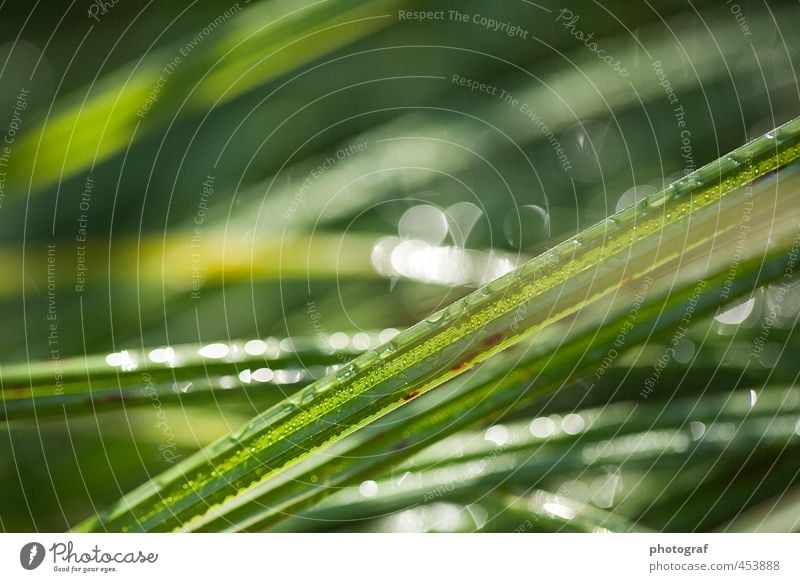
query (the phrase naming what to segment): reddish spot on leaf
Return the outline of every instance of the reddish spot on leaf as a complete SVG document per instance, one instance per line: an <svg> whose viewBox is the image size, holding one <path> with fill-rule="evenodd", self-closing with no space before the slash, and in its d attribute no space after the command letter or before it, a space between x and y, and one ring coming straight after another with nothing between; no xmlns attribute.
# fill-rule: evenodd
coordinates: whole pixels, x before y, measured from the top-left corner
<svg viewBox="0 0 800 582"><path fill-rule="evenodd" d="M116 392L110 392L112 393L105 394L99 397L94 397L94 402L99 403L109 403L114 404L123 402L127 401L124 395L120 393ZM92 405L92 401L88 401L85 403L88 407Z"/></svg>
<svg viewBox="0 0 800 582"><path fill-rule="evenodd" d="M499 344L503 340L504 336L502 333L497 333L488 337L482 342L484 346L491 347Z"/></svg>
<svg viewBox="0 0 800 582"><path fill-rule="evenodd" d="M459 371L465 368L468 360L463 360L459 362L456 365L451 368L452 371Z"/></svg>
<svg viewBox="0 0 800 582"><path fill-rule="evenodd" d="M420 390L415 390L408 394L409 395L404 396L403 400L406 401L410 400L414 398L420 394Z"/></svg>

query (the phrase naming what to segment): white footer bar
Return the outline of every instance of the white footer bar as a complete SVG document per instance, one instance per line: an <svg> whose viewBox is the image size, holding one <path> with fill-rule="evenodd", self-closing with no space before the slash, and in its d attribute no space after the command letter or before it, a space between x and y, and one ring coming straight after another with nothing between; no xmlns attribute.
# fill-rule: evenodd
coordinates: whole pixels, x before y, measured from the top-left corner
<svg viewBox="0 0 800 582"><path fill-rule="evenodd" d="M322 534L78 534L0 534L0 580L112 580L117 581L168 580L167 576L199 576L201 580L245 580L257 575L259 580L324 580L328 582L447 580L470 581L504 580L595 579L620 581L717 580L800 581L800 536L793 534Z"/></svg>

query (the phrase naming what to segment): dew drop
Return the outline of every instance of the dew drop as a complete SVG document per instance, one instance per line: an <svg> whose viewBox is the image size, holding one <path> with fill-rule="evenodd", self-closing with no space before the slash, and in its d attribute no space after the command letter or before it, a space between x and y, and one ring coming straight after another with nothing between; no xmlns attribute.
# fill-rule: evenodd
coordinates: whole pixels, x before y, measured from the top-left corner
<svg viewBox="0 0 800 582"><path fill-rule="evenodd" d="M666 203L669 198L669 191L663 190L652 195L647 198L647 206L651 208L656 208L660 207Z"/></svg>
<svg viewBox="0 0 800 582"><path fill-rule="evenodd" d="M359 485L359 493L364 497L374 497L378 492L378 485L375 481L371 480L366 480Z"/></svg>
<svg viewBox="0 0 800 582"><path fill-rule="evenodd" d="M397 344L393 341L389 341L381 346L378 351L378 358L383 359L389 357L397 351Z"/></svg>
<svg viewBox="0 0 800 582"><path fill-rule="evenodd" d="M739 160L732 156L726 156L725 160L731 164L735 167L738 167L740 164Z"/></svg>
<svg viewBox="0 0 800 582"><path fill-rule="evenodd" d="M751 298L718 314L715 319L721 323L732 325L737 325L742 323L749 317L753 310L755 303L755 298Z"/></svg>
<svg viewBox="0 0 800 582"><path fill-rule="evenodd" d="M550 436L554 433L556 426L553 420L547 417L538 417L531 421L529 428L530 431L533 436L539 438L545 438Z"/></svg>
<svg viewBox="0 0 800 582"><path fill-rule="evenodd" d="M444 212L435 206L425 204L421 204L408 209L399 220L398 227L399 234L402 239L423 241L433 245L438 245L443 242L447 234L448 228L447 219Z"/></svg>
<svg viewBox="0 0 800 582"><path fill-rule="evenodd" d="M447 309L447 316L453 318L457 317L463 313L466 309L466 304L462 301L458 301L450 305Z"/></svg>
<svg viewBox="0 0 800 582"><path fill-rule="evenodd" d="M433 313L426 318L426 321L431 324L437 325L443 321L445 314L445 310L440 310Z"/></svg>
<svg viewBox="0 0 800 582"><path fill-rule="evenodd" d="M544 256L546 261L549 266L554 267L558 266L562 261L560 254L554 249L549 250Z"/></svg>
<svg viewBox="0 0 800 582"><path fill-rule="evenodd" d="M257 338L256 340L251 340L245 343L244 348L245 352L249 355L254 356L258 356L266 353L268 347L266 342Z"/></svg>
<svg viewBox="0 0 800 582"><path fill-rule="evenodd" d="M359 332L354 335L352 339L352 343L354 348L361 351L366 350L369 348L372 342L370 335L364 332Z"/></svg>
<svg viewBox="0 0 800 582"><path fill-rule="evenodd" d="M270 382L274 377L274 372L269 368L259 368L253 372L251 376L253 380L257 382L262 383Z"/></svg>
<svg viewBox="0 0 800 582"><path fill-rule="evenodd" d="M212 343L203 347L198 350L199 355L205 358L212 359L217 359L224 358L229 353L229 349L228 345L221 343Z"/></svg>
<svg viewBox="0 0 800 582"><path fill-rule="evenodd" d="M336 350L341 350L347 348L350 342L350 338L346 333L340 332L336 332L331 335L329 339L329 343L332 348Z"/></svg>
<svg viewBox="0 0 800 582"><path fill-rule="evenodd" d="M625 191L616 202L615 210L618 212L635 204L657 192L657 187L650 185L642 185L638 186L635 186Z"/></svg>
<svg viewBox="0 0 800 582"><path fill-rule="evenodd" d="M348 364L336 372L336 376L337 380L341 381L345 381L355 375L356 371L355 366Z"/></svg>
<svg viewBox="0 0 800 582"><path fill-rule="evenodd" d="M149 352L148 356L151 361L155 363L162 363L169 364L174 362L176 354L173 348L169 347L165 348L158 348L153 350Z"/></svg>
<svg viewBox="0 0 800 582"><path fill-rule="evenodd" d="M365 368L370 365L378 359L378 353L373 350L364 353L360 356L356 360L360 368Z"/></svg>
<svg viewBox="0 0 800 582"><path fill-rule="evenodd" d="M392 328L388 328L381 331L378 337L379 343L383 343L387 342L392 339L400 333L398 329Z"/></svg>

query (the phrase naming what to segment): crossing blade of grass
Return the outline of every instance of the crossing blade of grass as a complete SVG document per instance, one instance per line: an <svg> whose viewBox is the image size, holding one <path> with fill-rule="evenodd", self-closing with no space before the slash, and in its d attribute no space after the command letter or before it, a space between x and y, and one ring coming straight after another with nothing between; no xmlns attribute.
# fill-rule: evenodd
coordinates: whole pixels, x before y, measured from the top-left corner
<svg viewBox="0 0 800 582"><path fill-rule="evenodd" d="M333 348L328 337L305 337L283 338L268 337L263 339L241 340L155 347L148 349L129 348L114 353L61 359L57 365L50 361L4 365L0 370L3 390L22 388L47 388L55 390L66 385L118 381L120 385L141 384L144 373L154 380L186 380L205 375L237 375L243 371L268 366L272 369L289 369L304 366L329 366L351 359L364 351L349 345L337 350ZM374 346L378 344L378 334L365 334L365 341Z"/></svg>
<svg viewBox="0 0 800 582"><path fill-rule="evenodd" d="M526 488L540 487L543 479L555 480L560 474L569 475L610 466L626 470L637 468L647 472L663 468L679 471L688 459L695 463L718 460L727 455L744 458L747 452L760 448L789 446L789 452L798 451L799 437L794 431L795 416L784 415L773 418L760 417L746 420L733 430L729 430L730 423L709 423L703 437L697 438L689 426L679 429L646 431L596 442L574 445L560 444L531 451L489 454L480 461L453 462L421 472L408 472L405 477L369 482L371 497L365 497L359 487L345 489L317 509L278 527L277 531L302 531L314 528L314 522L321 526L372 518L433 501L453 501L465 503L480 503L487 492L513 485ZM674 501L662 504L665 511L676 506ZM716 480L709 489L720 486ZM698 496L697 503L701 504L704 497Z"/></svg>
<svg viewBox="0 0 800 582"><path fill-rule="evenodd" d="M178 402L185 404L227 401L258 402L261 406L274 404L308 383L324 375L332 367L348 361L369 347L380 344L379 334L362 332L359 341L363 346L357 349L351 341L344 347L335 350L329 337L274 338L155 347L150 349L126 349L112 354L65 358L56 363L51 361L13 364L0 367L0 420L18 421L68 415L72 417L114 408L146 405L157 398L161 403Z"/></svg>
<svg viewBox="0 0 800 582"><path fill-rule="evenodd" d="M225 403L246 403L261 407L274 405L309 383L308 371L304 369L285 369L273 370L265 368L255 376L262 377L264 381L244 379L236 375L216 377L205 376L176 381L154 382L146 376L141 382L136 384L104 383L92 385L78 384L66 386L59 392L54 392L51 387L0 391L0 421L16 422L41 421L50 418L68 418L73 419L106 411L146 406L176 404L183 406L208 404L221 405ZM272 379L266 381L269 374Z"/></svg>
<svg viewBox="0 0 800 582"><path fill-rule="evenodd" d="M797 406L797 390L772 390L769 401L758 414L744 415L739 413L747 394L717 416L713 404L695 400L663 410L661 406L631 407L645 426L649 420L652 427L631 426L616 417L617 410L607 420L597 419L601 426L576 435L558 434L545 438L531 436L527 424L509 427L508 438L517 440L507 444L499 444L467 434L458 437L457 449L435 446L425 452L421 459L393 469L390 476L378 477L370 489L371 497L365 498L358 486L343 490L305 516L295 518L277 527L278 531L298 531L314 527L314 521L335 521L369 517L436 500L458 500L471 503L480 501L486 492L514 483L527 487L540 486L544 479L554 480L560 475L610 466L621 468L641 467L648 472L660 467L678 468L690 458L693 463L717 459L723 454L745 453L766 443L800 443L794 429ZM578 414L587 419L598 412L586 411ZM470 491L474 498L463 499ZM686 415L681 415L694 408L699 408Z"/></svg>
<svg viewBox="0 0 800 582"><path fill-rule="evenodd" d="M774 327L770 340L787 346L783 356L776 361L761 360L753 352L755 335L748 340L743 337L732 341L730 336L706 333L715 323L698 322L697 328L701 333L687 334L686 342L692 342L696 351L690 361L678 362L674 360L660 370L659 383L661 388L649 394L648 401L670 401L695 394L712 395L721 392L727 393L742 388L756 388L769 384L779 385L795 382L798 368L789 355L799 348L795 338L786 338ZM651 376L660 359L669 353L669 344L650 342L618 356L610 367L606 367L600 377L582 378L549 396L513 412L511 418L531 417L596 406L604 406L614 402L640 399L643 385Z"/></svg>
<svg viewBox="0 0 800 582"><path fill-rule="evenodd" d="M524 496L504 495L489 498L481 504L491 517L478 531L515 531L519 533L534 532L565 532L588 533L623 532L647 532L647 529L632 523L617 515L583 502L565 496L538 490Z"/></svg>
<svg viewBox="0 0 800 582"><path fill-rule="evenodd" d="M436 502L421 505L372 520L341 524L336 530L378 532L386 531L427 532L513 532L517 533L540 532L574 532L579 533L649 531L631 523L617 515L563 495L537 490L523 496L519 496L499 491L486 494L479 503Z"/></svg>
<svg viewBox="0 0 800 582"><path fill-rule="evenodd" d="M562 419L561 426L549 417L542 417L506 424L502 426L503 442L500 448L505 453L524 451L560 443L570 444L579 440L583 443L654 430L684 428L693 423L705 424L742 421L755 418L769 418L781 414L797 413L800 409L800 389L793 387L773 387L760 390L756 398L750 390L740 390L730 394L718 394L684 398L664 404L656 403L623 402L599 408L572 412ZM497 453L498 444L488 438L490 434L483 430L462 432L437 442L418 455L394 468L392 472L419 471L442 466L450 462L463 463ZM546 437L534 433L541 429L548 433Z"/></svg>
<svg viewBox="0 0 800 582"><path fill-rule="evenodd" d="M624 280L650 273L665 278L664 270L685 285L687 276L701 278L709 267L697 268L703 258L723 272L725 262L717 249L728 249L721 239L735 231L741 216L741 205L754 195L749 189L757 178L793 162L800 153L800 120L794 120L576 236L428 318L377 349L368 352L256 418L240 430L206 448L125 497L117 506L80 526L85 530L162 531L188 526L227 499L243 493L309 457L313 451L342 438L523 339L535 335L537 340L562 338L577 314L595 301L626 296ZM764 255L766 242L783 250L791 244L797 225L792 212L800 192L796 173L788 172L789 176L778 188L772 181L762 182L759 199L778 212L770 234L756 243L749 252ZM773 217L762 205L753 226ZM689 254L696 268L686 269L680 262ZM775 264L766 272L774 277Z"/></svg>
<svg viewBox="0 0 800 582"><path fill-rule="evenodd" d="M333 352L326 348L315 353L313 343L307 338L299 338L283 356L277 340L271 340L273 348L265 361L251 358L212 363L208 368L216 372L197 376L179 366L173 368L176 379L154 379L152 372L144 372L148 380L142 384L142 377L120 371L118 379L104 377L105 367L99 366L100 374L89 373L83 381L74 381L60 385L44 384L31 387L11 387L0 391L0 420L16 422L52 418L73 418L117 409L151 405L156 397L161 404L197 405L212 404L218 406L242 404L263 408L277 403L320 377L327 368L364 351L349 348ZM620 358L606 370L590 394L585 393L586 384L582 380L560 390L573 396L544 402L540 405L550 411L573 409L576 403L586 406L636 398L660 357L669 350L669 345L651 344L629 357ZM676 363L661 372L660 382L670 387L685 382L690 369L693 385L702 386L706 392L744 385L758 387L768 381L774 384L793 380L797 370L784 358L770 367L749 364L746 359L734 359L729 365L704 367L702 362ZM731 354L748 353L753 343L727 341L724 348ZM662 400L673 397L672 391L654 395L654 399ZM178 346L175 352L192 351L191 346ZM528 414L529 410L523 409L514 414ZM707 340L705 350L715 342Z"/></svg>
<svg viewBox="0 0 800 582"><path fill-rule="evenodd" d="M242 403L263 407L273 405L323 375L325 370L360 354L363 350L354 347L352 341L344 348L334 352L329 341L302 337L284 341L273 338L243 342L228 342L229 356L222 359L205 360L197 353L203 345L177 345L171 353L164 347L129 352L132 361L140 362L153 352L160 359L165 354L174 354L174 359L163 367L150 360L145 371L123 370L117 366L103 365L99 357L87 358L94 364L82 378L78 375L59 385L47 382L50 365L34 365L31 370L32 385L26 385L26 365L13 365L0 369L0 421L22 421L33 419L74 417L115 409L149 405L155 397L163 404L176 403L183 405ZM690 364L675 362L668 368L661 371L660 381L666 385L681 385L690 370L692 382L708 391L734 388L792 381L796 375L795 367L783 358L769 367L749 364L747 357L734 357L727 366L704 366L703 359L716 362L723 351L729 354L747 354L753 349L752 341L734 341L713 336L704 340L703 354ZM564 388L560 399L543 402L540 406L551 411L573 409L575 405L586 406L636 398L660 357L669 350L669 345L652 343L619 358L608 368L590 393L585 392L586 384L582 381ZM358 341L377 345L380 335L362 333ZM62 360L72 372L81 364L78 360ZM674 397L671 392L653 395L660 400ZM197 365L204 361L206 374L198 375ZM783 340L787 348L796 347L792 337ZM144 373L149 380L141 384ZM355 335L339 332L348 338ZM523 408L518 414L530 413ZM264 349L263 359L257 354Z"/></svg>

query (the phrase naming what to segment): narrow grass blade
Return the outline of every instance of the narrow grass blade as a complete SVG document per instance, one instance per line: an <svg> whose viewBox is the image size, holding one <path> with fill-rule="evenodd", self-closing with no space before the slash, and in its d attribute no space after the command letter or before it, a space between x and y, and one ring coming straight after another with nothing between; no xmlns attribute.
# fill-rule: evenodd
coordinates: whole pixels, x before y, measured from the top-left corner
<svg viewBox="0 0 800 582"><path fill-rule="evenodd" d="M557 481L559 475L575 475L612 466L622 471L637 469L643 472L664 469L679 472L689 460L694 463L714 461L727 457L745 459L747 453L754 450L763 451L788 446L788 454L796 454L800 440L793 430L794 422L793 416L783 415L770 419L761 418L748 420L730 431L728 423L710 423L703 437L697 439L690 427L677 430L654 430L572 447L567 445L544 447L526 454L506 453L485 457L479 462L454 463L422 472L409 471L391 479L365 482L362 486L343 490L325 504L303 516L281 524L275 531L304 531L350 521L370 519L420 504L441 501L454 501L464 503L480 503L485 495L500 488L514 486L527 489L542 487L543 483ZM649 520L672 519L667 511L681 505L668 495L645 518ZM731 476L727 472L722 478L712 479L701 487L709 493ZM713 496L698 494L695 505L699 506ZM689 509L684 513L689 519L702 513ZM743 507L746 495L736 499L743 503L727 507ZM784 463L782 471L786 473L795 470ZM364 487L369 487L370 497L364 497ZM728 511L723 505L716 512ZM785 487L783 480L777 487ZM654 491L653 498L661 491Z"/></svg>
<svg viewBox="0 0 800 582"><path fill-rule="evenodd" d="M115 408L147 405L157 398L160 403L194 404L208 402L236 401L257 403L261 406L273 405L369 348L380 343L379 334L360 332L358 336L342 333L346 345L335 347L330 337L273 338L171 346L146 349L128 349L110 354L61 359L56 363L51 361L11 364L0 367L0 420L18 421L90 414Z"/></svg>
<svg viewBox="0 0 800 582"><path fill-rule="evenodd" d="M48 361L28 363L6 364L0 368L0 385L3 390L22 388L39 388L56 390L68 385L83 385L112 380L120 385L141 385L143 374L154 380L187 380L210 375L236 375L266 367L274 370L318 366L325 367L349 361L367 348L378 344L378 334L364 333L360 341L364 342L363 350L350 343L335 350L328 337L269 338L156 347L147 349L127 348L114 353L62 359L56 364Z"/></svg>

